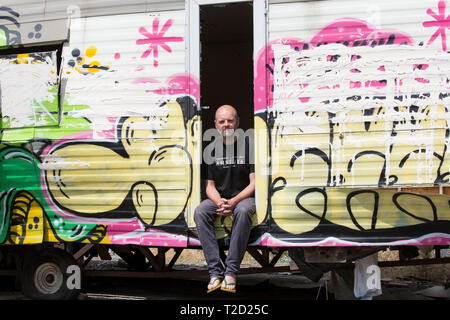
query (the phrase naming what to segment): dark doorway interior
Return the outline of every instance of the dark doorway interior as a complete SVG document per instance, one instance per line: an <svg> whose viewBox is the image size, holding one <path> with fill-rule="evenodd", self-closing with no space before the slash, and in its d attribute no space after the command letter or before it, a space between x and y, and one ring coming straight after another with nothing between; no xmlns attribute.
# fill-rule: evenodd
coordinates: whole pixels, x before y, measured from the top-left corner
<svg viewBox="0 0 450 320"><path fill-rule="evenodd" d="M213 122L216 108L224 104L231 104L237 109L240 117L240 127L245 130L253 127L253 6L251 2L200 6L200 24L201 60L200 64L201 106L209 106L210 108L202 111L202 120L203 130L214 127Z"/></svg>
<svg viewBox="0 0 450 320"><path fill-rule="evenodd" d="M253 127L253 45L253 4L249 2L200 6L200 35L201 49L200 72L201 94L200 101L202 106L209 106L209 109L202 109L202 124L203 132L214 127L215 110L223 104L230 104L237 109L240 120L240 128L246 130ZM205 179L205 166L202 166L202 179ZM205 199L205 190L203 186L202 191L202 199ZM203 142L204 149L208 142Z"/></svg>

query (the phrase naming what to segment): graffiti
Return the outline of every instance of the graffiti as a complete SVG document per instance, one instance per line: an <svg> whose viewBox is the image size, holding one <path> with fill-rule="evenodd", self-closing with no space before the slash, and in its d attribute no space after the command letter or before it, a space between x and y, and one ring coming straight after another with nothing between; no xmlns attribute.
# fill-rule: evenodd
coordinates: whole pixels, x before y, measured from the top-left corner
<svg viewBox="0 0 450 320"><path fill-rule="evenodd" d="M34 39L39 40L42 36L42 32L41 34L42 28L42 24L39 24L39 23L34 26L34 33L33 31L28 33L28 38L30 39Z"/></svg>
<svg viewBox="0 0 450 320"><path fill-rule="evenodd" d="M168 96L180 95L189 96L196 101L200 100L199 99L199 95L200 91L199 84L196 80L187 74L182 73L173 75L168 78L162 84L159 80L151 78L139 78L133 81L133 84L138 85L143 85L150 84L151 88L144 90L149 93L153 93L162 96L170 95Z"/></svg>
<svg viewBox="0 0 450 320"><path fill-rule="evenodd" d="M431 57L428 50L404 32L378 29L359 19L345 18L332 22L320 30L307 42L297 38L274 39L257 57L255 79L255 119L267 117L265 123L255 120L256 131L267 126L271 160L268 164L271 171L266 187L270 198L271 227L268 236L260 242L269 245L291 245L299 242L306 245L329 245L328 237L333 237L333 245L357 244L361 241L379 243L412 238L426 234L437 243L446 243L449 217L449 198L444 195L425 195L379 188L449 183L449 149L448 96L449 82L447 72L450 62L448 54L436 51ZM269 107L266 113L262 113L266 94ZM266 185L260 182L259 191ZM265 85L264 74L269 80Z"/></svg>
<svg viewBox="0 0 450 320"><path fill-rule="evenodd" d="M28 191L20 191L14 198L11 204L11 222L9 231L7 237L7 243L23 244L26 238L30 239L34 237L31 233L36 232L38 237L40 237L39 230L42 230L42 225L43 209L33 196Z"/></svg>
<svg viewBox="0 0 450 320"><path fill-rule="evenodd" d="M52 212L48 206L43 195L41 185L38 177L32 174L38 165L38 160L33 154L23 149L15 147L7 147L0 151L0 163L2 167L4 176L11 178L3 179L0 185L2 191L0 195L1 200L0 211L1 222L0 231L0 242L7 240L11 243L39 243L43 241L44 235L44 226L50 217ZM66 228L61 228L60 232L54 234L55 239L61 240L80 241L86 240L90 241L96 236L96 232L100 227L96 225L88 224L82 225L61 219L60 222L66 224ZM50 237L48 233L45 237ZM56 223L54 227L59 226Z"/></svg>
<svg viewBox="0 0 450 320"><path fill-rule="evenodd" d="M275 73L282 75L282 79L275 78L274 110L277 114L277 129L281 136L291 133L298 128L304 134L329 133L331 149L322 157L329 164L329 174L327 185L349 185L350 180L344 180L343 171L351 172L358 158L369 155L383 158L384 163L378 186L389 186L395 183L406 184L397 176L390 174L394 172L393 163L403 169L407 159L412 159L414 154L423 153L425 165L418 167L417 180L407 181L418 183L433 183L448 182L445 171L441 173L447 146L444 142L448 135L447 110L443 105L446 100L447 78L433 75L440 75L448 62L448 57L436 55L437 59L425 59L428 63L426 74L431 76L427 78L421 77L424 68L407 73L408 65L412 71L415 65L425 65L420 49L415 57L409 49L409 58L392 61L383 61L383 69L378 61L365 60L366 51L354 50L348 53L338 46L328 45L324 52L321 47L315 50L321 53L308 53L307 62L296 53L287 57L296 63L287 63ZM361 131L374 133L382 130L389 132L372 142L372 150L356 151L355 144ZM391 56L399 52L401 56L409 48L391 47ZM340 57L328 62L321 62L328 55L334 55L334 48ZM360 56L358 60L350 61L354 54ZM405 150L404 144L410 144L413 149ZM389 153L384 149L385 144L390 146ZM291 90L300 83L301 89ZM420 130L442 129L436 132ZM302 112L295 112L296 107L301 108ZM343 163L345 157L350 157L347 163ZM317 68L319 61L323 67ZM345 65L345 69L340 69L340 65ZM306 146L304 152L311 150ZM356 77L353 70L358 70ZM295 103L296 98L301 102Z"/></svg>
<svg viewBox="0 0 450 320"><path fill-rule="evenodd" d="M153 57L154 67L158 67L158 60L159 52L158 54L159 47L170 53L173 52L167 42L179 42L184 40L180 37L166 37L164 36L173 23L173 19L168 19L163 26L159 32L159 18L155 18L153 21L153 33L151 33L144 27L139 28L139 32L147 38L145 39L138 39L135 44L142 45L149 45L149 49L148 49L142 54L141 58L145 58L149 56L153 51Z"/></svg>
<svg viewBox="0 0 450 320"><path fill-rule="evenodd" d="M163 130L179 130L184 127L182 109L179 103L169 103L159 107L162 114L154 119L143 117L128 117L120 120L118 124L118 138L116 143L102 143L90 140L58 143L51 147L49 151L45 151L41 158L46 159L42 166L45 182L50 196L57 206L77 216L115 219L129 217L136 212L147 227L155 224L158 210L166 210L168 205L171 210L166 213L165 221L176 218L185 208L187 199L185 194L187 190L183 188L173 190L169 193L164 191L167 187L167 175L162 179L152 179L153 173L170 166L172 171L177 177L190 163L189 154L185 151L186 143L167 145L162 140L148 138L158 136L161 131L153 129L160 125ZM103 197L86 197L85 191L89 186L90 181L95 181L94 190L102 190ZM86 157L80 157L80 152L84 153ZM113 174L119 169L120 175ZM93 157L88 154L103 156ZM124 176L129 178L124 181Z"/></svg>
<svg viewBox="0 0 450 320"><path fill-rule="evenodd" d="M133 244L153 246L175 246L198 245L191 215L199 201L200 173L196 162L201 155L201 124L196 105L200 97L199 81L186 72L185 11L168 11L155 14L127 15L116 29L103 33L101 26L115 26L122 16L88 17L72 21L68 45L63 48L62 71L57 73L54 53L34 53L4 57L0 62L2 89L2 137L0 153L0 243L19 244L62 241L110 244ZM374 25L357 18L338 19L326 24L306 40L292 36L271 40L256 57L254 78L257 211L253 223L258 245L318 245L449 244L449 197L442 194L427 194L398 189L407 186L440 187L450 184L449 140L449 57L446 51L446 3L439 0L437 15L431 8L423 11L435 21L415 22L424 30L432 30L427 45L403 31L380 27L380 16L371 16ZM0 42L5 45L22 43L17 19L20 14L3 6L0 10L5 25L0 27ZM231 218L217 220L217 238L225 238L231 230ZM45 24L36 23L27 38L33 41L42 39ZM430 48L440 35L443 50ZM23 81L25 76L39 78L39 84ZM65 82L64 93L58 96L58 84Z"/></svg>
<svg viewBox="0 0 450 320"><path fill-rule="evenodd" d="M86 64L86 58L94 58L97 52L97 48L94 46L89 46L85 51L85 57L81 56L80 49L76 48L71 51L72 59L68 60L68 65L73 68L80 73L84 74L95 73L101 70L109 70L110 66L102 66L97 60L93 60Z"/></svg>
<svg viewBox="0 0 450 320"><path fill-rule="evenodd" d="M2 171L2 176L12 177L1 182L1 217L0 242L11 244L32 243L46 241L69 241L97 243L138 243L148 245L163 245L182 246L186 244L186 217L193 185L199 183L194 176L192 154L194 149L192 145L193 125L198 122L195 109L199 94L198 81L181 71L165 78L146 70L146 64L141 61L153 52L153 67L163 60L158 54L159 45L171 54L167 41L184 42L184 37L163 37L174 21L170 17L159 32L157 17L153 22L154 34L147 33L143 26L139 30L149 39L131 40L138 50L141 44L150 45L148 52L139 59L134 55L115 51L109 58L103 49L84 40L64 49L63 54L66 64L61 72L66 83L61 127L37 128L31 139L25 130L5 130L1 141L6 146L1 150L0 165L9 171ZM36 63L38 55L18 56L26 63ZM73 28L72 40L86 31ZM43 29L36 27L31 37L35 37ZM37 94L32 92L27 95L42 101ZM17 123L24 125L25 119L19 118ZM19 175L23 183L14 180ZM19 65L10 59L8 64ZM125 95L130 89L134 94ZM9 69L2 67L3 73Z"/></svg>
<svg viewBox="0 0 450 320"><path fill-rule="evenodd" d="M20 16L19 13L10 8L6 7L0 7L0 22L5 25L0 25L0 46L8 46L22 43L21 36L19 29L21 24L16 20Z"/></svg>
<svg viewBox="0 0 450 320"><path fill-rule="evenodd" d="M450 15L446 17L446 0L440 0L438 4L438 14L433 11L432 9L428 9L427 12L428 15L435 19L435 21L429 21L423 22L423 26L427 28L432 27L437 27L436 31L430 38L427 44L428 46L435 41L439 35L441 36L442 50L447 52L447 46L446 29L450 28Z"/></svg>

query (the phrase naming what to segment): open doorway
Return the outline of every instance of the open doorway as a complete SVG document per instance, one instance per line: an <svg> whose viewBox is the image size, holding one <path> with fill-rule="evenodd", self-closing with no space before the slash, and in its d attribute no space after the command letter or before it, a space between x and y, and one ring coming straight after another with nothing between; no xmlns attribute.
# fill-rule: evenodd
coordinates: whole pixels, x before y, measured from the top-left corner
<svg viewBox="0 0 450 320"><path fill-rule="evenodd" d="M224 104L231 104L237 109L240 117L240 127L245 130L253 127L253 2L236 3L209 5L200 6L200 26L201 60L200 64L201 102L202 106L209 106L210 108L202 111L202 123L204 130L213 127L214 114L217 107Z"/></svg>
<svg viewBox="0 0 450 320"><path fill-rule="evenodd" d="M200 79L201 105L210 107L202 110L202 126L203 132L214 127L215 110L223 104L230 104L237 109L240 120L240 126L244 131L254 127L253 120L254 111L253 102L253 2L239 2L224 4L204 5L200 6ZM206 178L204 167L202 173L202 179ZM202 188L202 198L206 197ZM208 142L204 142L203 148L205 148Z"/></svg>

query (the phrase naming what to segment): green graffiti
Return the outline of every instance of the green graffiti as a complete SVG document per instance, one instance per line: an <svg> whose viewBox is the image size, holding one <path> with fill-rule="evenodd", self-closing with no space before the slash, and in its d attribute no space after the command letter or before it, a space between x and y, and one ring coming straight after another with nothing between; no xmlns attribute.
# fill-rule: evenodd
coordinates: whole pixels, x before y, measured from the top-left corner
<svg viewBox="0 0 450 320"><path fill-rule="evenodd" d="M1 29L0 30L0 46L6 46L8 42L7 33L5 30Z"/></svg>
<svg viewBox="0 0 450 320"><path fill-rule="evenodd" d="M82 241L86 239L96 242L95 237L100 238L106 234L106 228L93 223L81 223L72 221L59 215L52 210L46 200L40 182L41 169L39 167L39 162L33 154L23 149L15 147L8 147L0 151L0 175L2 179L0 182L0 243L4 242L7 236L12 204L17 194L21 192L25 191L30 195L39 203L43 210L56 238L63 241Z"/></svg>

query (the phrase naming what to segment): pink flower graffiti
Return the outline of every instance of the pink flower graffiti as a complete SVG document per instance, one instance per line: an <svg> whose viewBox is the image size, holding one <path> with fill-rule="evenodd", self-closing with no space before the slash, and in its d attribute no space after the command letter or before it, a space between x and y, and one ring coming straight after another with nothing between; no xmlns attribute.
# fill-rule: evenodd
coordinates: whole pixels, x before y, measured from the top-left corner
<svg viewBox="0 0 450 320"><path fill-rule="evenodd" d="M159 19L155 18L153 21L153 33L149 33L145 27L141 27L139 30L140 33L146 37L146 39L138 39L136 42L137 45L149 45L149 48L142 54L141 58L145 58L149 56L153 52L154 63L153 63L156 68L158 66L159 46L165 50L170 53L172 52L171 48L167 44L167 42L178 42L183 41L183 37L164 37L164 35L171 26L174 20L171 19L167 20L160 31L158 31L159 27Z"/></svg>
<svg viewBox="0 0 450 320"><path fill-rule="evenodd" d="M427 14L434 18L436 21L429 21L423 22L423 27L436 27L438 28L428 41L427 45L430 45L441 34L442 49L447 52L446 35L446 28L450 29L450 13L446 18L445 14L446 8L446 0L440 0L438 4L438 10L439 14L436 14L433 10L429 9L427 10Z"/></svg>

